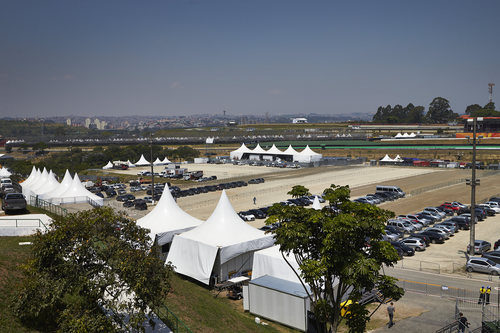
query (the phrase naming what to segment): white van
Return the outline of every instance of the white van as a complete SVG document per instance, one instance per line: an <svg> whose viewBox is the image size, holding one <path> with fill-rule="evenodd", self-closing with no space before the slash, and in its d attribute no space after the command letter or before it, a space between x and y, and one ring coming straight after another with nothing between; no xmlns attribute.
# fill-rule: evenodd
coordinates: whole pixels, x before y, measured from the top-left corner
<svg viewBox="0 0 500 333"><path fill-rule="evenodd" d="M395 186L389 186L381 185L377 185L376 188L376 192L391 192L396 193L399 197L403 197L405 196L405 192L400 189L399 187Z"/></svg>
<svg viewBox="0 0 500 333"><path fill-rule="evenodd" d="M10 178L1 178L0 182L0 186L5 185L12 185L12 182Z"/></svg>

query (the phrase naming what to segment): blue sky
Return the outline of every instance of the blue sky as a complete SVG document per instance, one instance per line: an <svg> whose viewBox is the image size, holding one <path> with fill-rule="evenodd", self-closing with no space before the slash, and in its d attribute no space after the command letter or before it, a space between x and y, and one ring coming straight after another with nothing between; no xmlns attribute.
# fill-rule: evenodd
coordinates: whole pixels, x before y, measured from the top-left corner
<svg viewBox="0 0 500 333"><path fill-rule="evenodd" d="M278 114L303 113L338 114L375 112L379 105L412 103L427 106L435 96L448 98L455 112L463 113L467 105L477 103L483 105L488 102L487 83L496 82L500 86L500 26L498 22L500 1L338 1L211 0L105 1L0 0L0 116L110 115L182 115L206 113L219 114L225 109L230 114Z"/></svg>

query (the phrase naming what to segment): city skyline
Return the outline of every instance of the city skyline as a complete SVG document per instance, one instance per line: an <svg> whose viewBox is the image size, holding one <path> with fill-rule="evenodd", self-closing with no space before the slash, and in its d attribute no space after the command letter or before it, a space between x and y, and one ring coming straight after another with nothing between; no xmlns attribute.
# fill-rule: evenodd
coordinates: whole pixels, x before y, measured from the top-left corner
<svg viewBox="0 0 500 333"><path fill-rule="evenodd" d="M434 97L441 96L450 100L454 112L463 113L467 105L476 103L484 105L488 102L488 82L497 82L500 75L499 45L495 41L500 29L495 20L500 4L494 1L426 1L405 3L398 1L342 3L319 1L155 1L142 2L126 1L21 1L3 0L0 18L0 111L2 117L42 117L76 115L128 116L135 115L178 116L200 114L219 114L224 110L233 115L270 114L330 114L375 113L378 106L411 103L427 107Z"/></svg>

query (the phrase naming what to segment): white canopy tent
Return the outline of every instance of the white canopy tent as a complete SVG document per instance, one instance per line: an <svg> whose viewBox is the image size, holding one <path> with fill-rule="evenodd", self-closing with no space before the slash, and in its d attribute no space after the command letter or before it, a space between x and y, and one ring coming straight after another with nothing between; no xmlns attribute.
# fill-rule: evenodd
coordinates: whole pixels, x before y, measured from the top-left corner
<svg viewBox="0 0 500 333"><path fill-rule="evenodd" d="M34 165L30 174L21 184L22 188L24 186L28 186L33 182L37 175L37 170Z"/></svg>
<svg viewBox="0 0 500 333"><path fill-rule="evenodd" d="M1 168L0 169L0 177L4 177L6 178L11 176L12 174L13 173L9 172L7 168L3 167Z"/></svg>
<svg viewBox="0 0 500 333"><path fill-rule="evenodd" d="M300 283L300 280L284 259L278 245L275 245L268 248L257 251L254 254L252 272L252 280L262 276L267 275L293 282ZM285 256L290 264L300 276L300 271L298 263L297 263L293 254L285 255Z"/></svg>
<svg viewBox="0 0 500 333"><path fill-rule="evenodd" d="M311 148L307 145L305 149L298 154L294 156L294 161L307 163L321 160L322 158L322 154L317 153L310 149Z"/></svg>
<svg viewBox="0 0 500 333"><path fill-rule="evenodd" d="M78 203L87 202L88 199L90 199L102 207L104 199L96 195L87 190L83 185L80 180L76 172L71 184L66 191L56 197L52 197L51 202L56 204L73 203Z"/></svg>
<svg viewBox="0 0 500 333"><path fill-rule="evenodd" d="M157 157L155 161L154 160L153 165L161 165L164 163Z"/></svg>
<svg viewBox="0 0 500 333"><path fill-rule="evenodd" d="M60 186L60 184L55 177L52 171L50 171L47 180L42 188L38 188L35 194L41 197L45 194L50 193Z"/></svg>
<svg viewBox="0 0 500 333"><path fill-rule="evenodd" d="M237 149L231 152L230 153L230 158L233 159L241 159L244 153L250 153L253 151L246 147L244 143L242 143L242 145Z"/></svg>
<svg viewBox="0 0 500 333"><path fill-rule="evenodd" d="M276 147L274 143L271 148L267 151L267 153L272 154L283 154L283 152Z"/></svg>
<svg viewBox="0 0 500 333"><path fill-rule="evenodd" d="M263 154L268 153L260 146L259 142L256 147L252 150L251 151L252 154Z"/></svg>
<svg viewBox="0 0 500 333"><path fill-rule="evenodd" d="M30 193L28 194L32 195L36 195L36 192L37 194L39 188L43 188L44 185L47 181L49 174L49 173L46 168L44 168L40 176L36 180L36 182L34 182L30 185L28 189Z"/></svg>
<svg viewBox="0 0 500 333"><path fill-rule="evenodd" d="M383 162L392 162L395 161L386 154L380 161Z"/></svg>
<svg viewBox="0 0 500 333"><path fill-rule="evenodd" d="M127 160L126 164L127 164L129 168L134 167L135 167L137 166L129 161L131 160Z"/></svg>
<svg viewBox="0 0 500 333"><path fill-rule="evenodd" d="M58 197L68 189L71 185L73 180L68 170L66 170L65 174L61 183L59 183L57 187L52 190L51 192L45 193L40 196L41 199L50 201L50 199L55 197L56 198Z"/></svg>
<svg viewBox="0 0 500 333"><path fill-rule="evenodd" d="M141 154L141 156L139 160L134 164L137 166L144 166L152 164L146 160L143 154Z"/></svg>
<svg viewBox="0 0 500 333"><path fill-rule="evenodd" d="M288 155L292 155L294 156L300 153L298 152L290 145L289 146L283 153L284 154Z"/></svg>
<svg viewBox="0 0 500 333"><path fill-rule="evenodd" d="M231 273L251 269L252 265L253 252L273 245L274 240L272 235L267 235L262 231L248 225L236 214L224 190L223 191L217 206L208 220L190 231L174 236L168 256L166 260L175 266L175 271L181 274L186 275L208 285L211 281L212 276L217 276L220 281L226 280Z"/></svg>
<svg viewBox="0 0 500 333"><path fill-rule="evenodd" d="M152 240L161 246L171 242L174 235L190 230L204 222L193 217L180 208L175 201L166 185L161 197L156 206L152 211L143 217L137 220L137 225L150 230L149 234Z"/></svg>
<svg viewBox="0 0 500 333"><path fill-rule="evenodd" d="M399 156L401 155L397 155L394 159L393 161L396 162L403 162L404 160Z"/></svg>
<svg viewBox="0 0 500 333"><path fill-rule="evenodd" d="M113 163L110 162L112 161L108 161L108 162L104 167L103 165L102 169L112 169L113 167Z"/></svg>
<svg viewBox="0 0 500 333"><path fill-rule="evenodd" d="M320 203L318 196L315 196L315 197L312 204L311 208L317 210L321 210L322 208L321 204Z"/></svg>
<svg viewBox="0 0 500 333"><path fill-rule="evenodd" d="M162 160L162 164L167 165L165 164L173 163L166 157Z"/></svg>
<svg viewBox="0 0 500 333"><path fill-rule="evenodd" d="M395 137L396 138L402 138L403 136L400 132L396 134Z"/></svg>
<svg viewBox="0 0 500 333"><path fill-rule="evenodd" d="M40 178L42 173L39 169L35 169L35 173L34 174L29 176L26 182L21 183L22 191L23 195L27 198L29 199L29 197L31 194L30 187L37 182L39 178ZM28 180L29 178L29 182Z"/></svg>

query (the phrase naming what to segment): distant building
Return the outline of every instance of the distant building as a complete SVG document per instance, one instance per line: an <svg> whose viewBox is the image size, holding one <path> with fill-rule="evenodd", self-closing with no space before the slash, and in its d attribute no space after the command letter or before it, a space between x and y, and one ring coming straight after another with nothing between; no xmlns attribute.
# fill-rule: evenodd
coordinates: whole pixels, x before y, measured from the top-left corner
<svg viewBox="0 0 500 333"><path fill-rule="evenodd" d="M66 120L66 124L67 126L71 126L72 123L71 118L67 118Z"/></svg>
<svg viewBox="0 0 500 333"><path fill-rule="evenodd" d="M292 121L293 124L308 123L307 118L293 118Z"/></svg>
<svg viewBox="0 0 500 333"><path fill-rule="evenodd" d="M85 121L85 126L86 128L90 128L90 126L92 122L90 118L86 118Z"/></svg>

